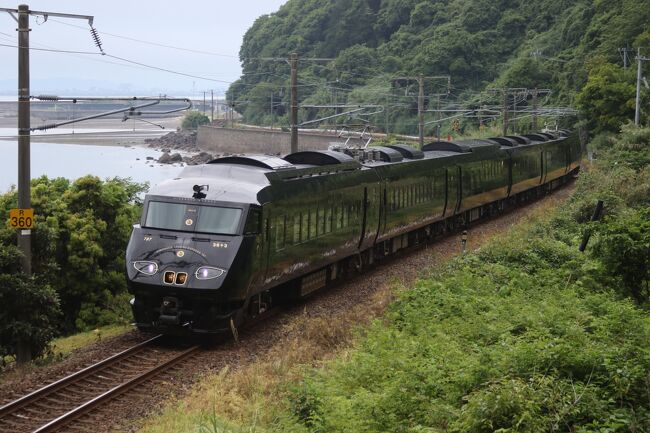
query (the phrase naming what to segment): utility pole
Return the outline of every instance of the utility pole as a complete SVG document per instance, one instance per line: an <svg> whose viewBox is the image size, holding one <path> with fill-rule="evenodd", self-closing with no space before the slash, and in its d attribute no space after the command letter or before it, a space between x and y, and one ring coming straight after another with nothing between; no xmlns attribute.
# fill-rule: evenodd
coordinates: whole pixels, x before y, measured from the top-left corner
<svg viewBox="0 0 650 433"><path fill-rule="evenodd" d="M503 136L506 136L508 131L508 89L505 88L502 90L503 94L503 108L502 106L503 114Z"/></svg>
<svg viewBox="0 0 650 433"><path fill-rule="evenodd" d="M637 57L636 58L638 63L637 68L636 98L635 111L635 125L639 126L640 122L640 95L642 76L642 61L646 61L650 60L650 58L644 57L641 56L641 50L639 46L637 53Z"/></svg>
<svg viewBox="0 0 650 433"><path fill-rule="evenodd" d="M424 145L424 81L423 76L420 75L418 78L419 93L418 94L418 121L419 139L419 144L421 149Z"/></svg>
<svg viewBox="0 0 650 433"><path fill-rule="evenodd" d="M273 129L274 125L274 117L275 119L274 110L274 93L275 92L271 91L271 102L270 107L271 113L271 129Z"/></svg>
<svg viewBox="0 0 650 433"><path fill-rule="evenodd" d="M30 94L29 21L29 5L19 5L18 10L18 85L18 132L19 136L18 163L18 208L27 209L31 208L30 139L30 119L31 115ZM31 259L31 230L20 229L18 235L18 247L23 255L21 262L25 275L30 276L32 272Z"/></svg>
<svg viewBox="0 0 650 433"><path fill-rule="evenodd" d="M294 153L298 151L298 98L297 92L298 66L298 53L292 53L290 58L291 74L291 153Z"/></svg>
<svg viewBox="0 0 650 433"><path fill-rule="evenodd" d="M212 89L211 90L211 122L214 122L214 93Z"/></svg>
<svg viewBox="0 0 650 433"><path fill-rule="evenodd" d="M532 98L533 96L532 103L533 112L532 117L532 128L533 132L537 131L538 125L537 113L538 103L538 91L537 86L533 91Z"/></svg>
<svg viewBox="0 0 650 433"><path fill-rule="evenodd" d="M231 97L229 114L230 118L230 127L233 128L234 128L234 94L231 93Z"/></svg>
<svg viewBox="0 0 650 433"><path fill-rule="evenodd" d="M630 49L628 44L626 41L626 46L623 48L619 48L618 51L621 55L623 59L624 67L624 69L627 69L629 65L629 53L633 53L635 51L631 49Z"/></svg>
<svg viewBox="0 0 650 433"><path fill-rule="evenodd" d="M203 91L203 113L205 116L206 108L206 91Z"/></svg>
<svg viewBox="0 0 650 433"><path fill-rule="evenodd" d="M418 95L418 122L419 138L420 148L424 145L424 99L424 81L427 80L443 79L447 81L448 94L449 93L451 84L451 78L449 75L439 76L425 76L419 75L415 77L398 77L393 80L417 80L419 88Z"/></svg>
<svg viewBox="0 0 650 433"><path fill-rule="evenodd" d="M479 125L479 131L482 132L483 126L482 111L483 105L482 98L482 94L481 92L479 99L479 109L477 113L478 117Z"/></svg>
<svg viewBox="0 0 650 433"><path fill-rule="evenodd" d="M385 98L384 119L385 126L384 128L386 136L390 135L389 134L389 114L388 112L390 100L388 95L387 94Z"/></svg>

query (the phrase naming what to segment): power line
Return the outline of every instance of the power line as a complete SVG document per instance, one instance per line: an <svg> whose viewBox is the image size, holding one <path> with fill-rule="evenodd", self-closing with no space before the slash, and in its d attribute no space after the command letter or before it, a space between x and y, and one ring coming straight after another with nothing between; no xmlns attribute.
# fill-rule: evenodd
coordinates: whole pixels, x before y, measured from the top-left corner
<svg viewBox="0 0 650 433"><path fill-rule="evenodd" d="M173 70L167 68L151 65L106 53L105 53L104 57L109 57L133 65L143 68L156 70L176 75L184 76L192 78L231 85L235 82L233 81L222 80ZM95 56L102 56L102 54L98 52L82 51L66 50L51 48L38 48L29 46L28 50L59 53L66 54L79 54ZM22 48L18 45L4 44L0 42L0 46L12 48ZM109 63L124 66L130 66L123 63L107 62ZM257 85L242 83L243 86L249 87L253 87ZM272 73L259 73L259 75L276 75Z"/></svg>
<svg viewBox="0 0 650 433"><path fill-rule="evenodd" d="M176 46L149 41L131 37L100 31L99 34L105 35L134 42L171 49L199 54L215 56L222 57L233 58L237 59L239 56L213 52L209 51L199 50L183 47ZM85 30L87 28L80 26L53 19L50 20L66 26L77 28Z"/></svg>
<svg viewBox="0 0 650 433"><path fill-rule="evenodd" d="M33 51L39 51L52 52L72 54L96 55L100 55L102 54L97 52L83 51L64 50L58 49L39 48L33 47L24 47L17 45L4 44L0 44L0 46L8 47L13 48L26 48Z"/></svg>

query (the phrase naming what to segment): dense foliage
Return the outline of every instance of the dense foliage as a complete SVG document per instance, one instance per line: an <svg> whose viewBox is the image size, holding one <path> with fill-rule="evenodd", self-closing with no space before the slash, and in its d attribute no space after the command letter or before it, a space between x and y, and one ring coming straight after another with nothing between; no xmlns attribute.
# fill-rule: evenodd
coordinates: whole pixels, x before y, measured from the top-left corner
<svg viewBox="0 0 650 433"><path fill-rule="evenodd" d="M290 0L275 13L258 18L246 34L240 52L244 74L228 91L236 101L236 108L249 122L270 123L272 97L275 102L273 114L287 122L289 68L286 62L267 59L288 57L289 53L296 52L303 58L333 59L318 61L302 61L299 65L300 86L299 97L302 105L363 102L386 105L387 110L370 119L379 127L392 132L411 133L415 132L416 88L413 83L393 82L394 77L422 74L427 76L450 75L452 81L451 98L461 97L465 104L500 103L500 96L486 93L480 98L474 92L496 87L549 88L553 90L552 102L572 106L576 94L586 82L589 73L593 92L599 79L609 80L614 72L589 70L586 66L596 56L612 66L622 64L618 49L627 46L646 46L650 10L645 3L634 0L597 1L587 0L498 1L478 0L349 0L318 1ZM629 85L635 79L625 75L625 84L615 77L615 89L602 91L618 95L603 95L608 102L615 96L622 107L614 107L612 117L621 112L629 116ZM601 98L596 93L582 97L589 122L604 114L589 98ZM426 95L447 94L446 81L434 80L426 88ZM300 111L301 121L333 113L331 109Z"/></svg>
<svg viewBox="0 0 650 433"><path fill-rule="evenodd" d="M53 332L64 333L88 329L100 325L129 320L129 311L124 272L124 250L129 238L132 224L136 222L140 214L141 207L138 203L138 194L142 192L145 186L117 178L104 181L92 176L86 176L71 182L63 178L51 179L42 177L32 181L32 204L36 217L32 238L34 279L26 279L19 274L17 263L3 261L2 257L18 258L15 246L16 232L7 226L0 227L0 278L7 281L0 290L0 296L4 297L2 327L11 323L28 322L32 324L25 332L38 341L47 340L40 332L52 336ZM8 220L8 210L16 206L16 191L0 196L0 220ZM11 351L10 340L2 337L0 345L4 351ZM53 319L60 308L62 314ZM19 332L21 327L16 326L14 331Z"/></svg>
<svg viewBox="0 0 650 433"><path fill-rule="evenodd" d="M197 129L201 125L207 124L211 121L206 115L197 111L189 111L184 117L181 124L183 129Z"/></svg>
<svg viewBox="0 0 650 433"><path fill-rule="evenodd" d="M482 250L459 259L401 295L385 319L374 324L353 350L320 369L309 370L302 381L292 386L287 412L278 415L271 429L280 431L431 432L616 432L650 430L650 380L650 322L648 313L650 272L650 130L626 126L618 136L600 137L600 159L580 177L574 196L550 220L521 230ZM606 212L602 222L588 223L597 198L604 199ZM591 242L585 254L577 249L585 229L592 232Z"/></svg>
<svg viewBox="0 0 650 433"><path fill-rule="evenodd" d="M5 245L0 248L0 315L0 366L6 356L17 356L22 361L42 355L47 348L49 341L54 337L60 316L59 301L56 292L48 285L46 280L28 278L20 273L20 254L15 246Z"/></svg>

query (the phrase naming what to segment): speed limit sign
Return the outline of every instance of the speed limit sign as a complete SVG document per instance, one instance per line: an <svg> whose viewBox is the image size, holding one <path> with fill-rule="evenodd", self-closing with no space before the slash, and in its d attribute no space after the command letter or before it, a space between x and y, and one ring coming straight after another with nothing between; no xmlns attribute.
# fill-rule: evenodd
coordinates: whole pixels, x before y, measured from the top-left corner
<svg viewBox="0 0 650 433"><path fill-rule="evenodd" d="M33 209L29 208L30 209L10 209L9 214L9 224L11 228L20 229L29 229L33 228L34 220L34 214Z"/></svg>

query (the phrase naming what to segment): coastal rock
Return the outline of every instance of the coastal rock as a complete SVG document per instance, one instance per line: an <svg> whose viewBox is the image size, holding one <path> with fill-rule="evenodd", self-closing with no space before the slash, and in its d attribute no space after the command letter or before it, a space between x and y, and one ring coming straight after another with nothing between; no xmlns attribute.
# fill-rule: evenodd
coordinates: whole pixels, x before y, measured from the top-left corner
<svg viewBox="0 0 650 433"><path fill-rule="evenodd" d="M197 131L180 131L178 132L171 132L161 137L145 139L145 143L147 143L150 148L163 148L163 151L168 150L181 150L189 152L198 152L199 150L196 142L197 140Z"/></svg>
<svg viewBox="0 0 650 433"><path fill-rule="evenodd" d="M204 164L214 159L215 157L209 153L205 152L200 152L198 154L183 158L183 161L188 165L195 165Z"/></svg>
<svg viewBox="0 0 650 433"><path fill-rule="evenodd" d="M183 161L183 157L178 153L171 154L169 153L165 153L158 158L158 163L165 164L171 164Z"/></svg>

